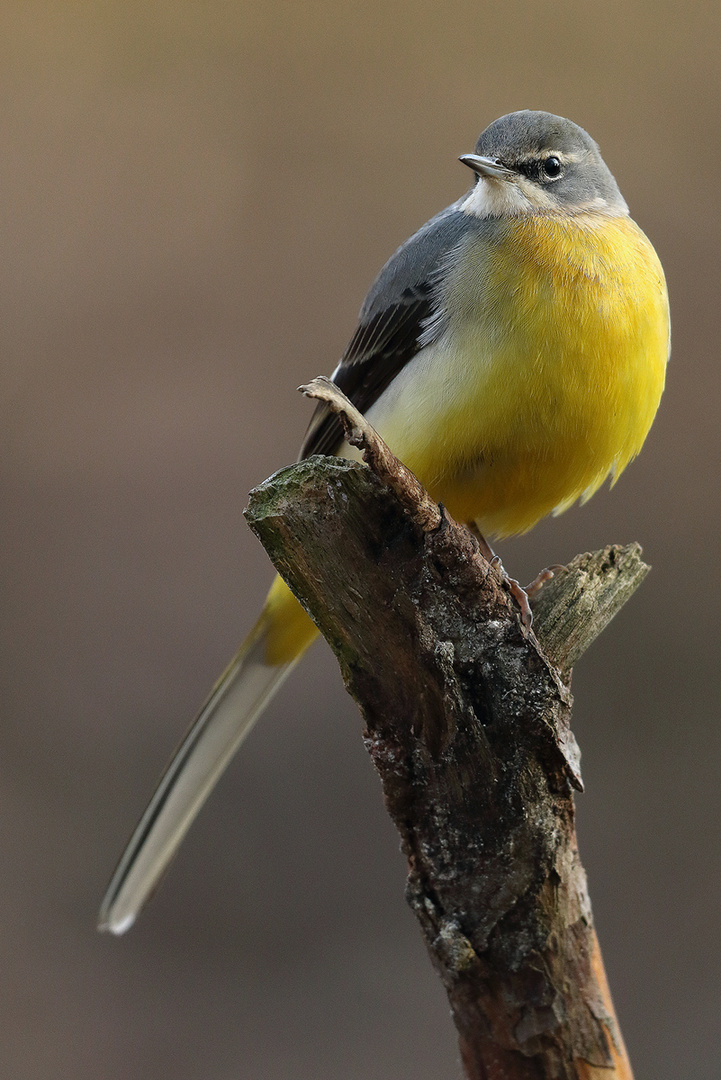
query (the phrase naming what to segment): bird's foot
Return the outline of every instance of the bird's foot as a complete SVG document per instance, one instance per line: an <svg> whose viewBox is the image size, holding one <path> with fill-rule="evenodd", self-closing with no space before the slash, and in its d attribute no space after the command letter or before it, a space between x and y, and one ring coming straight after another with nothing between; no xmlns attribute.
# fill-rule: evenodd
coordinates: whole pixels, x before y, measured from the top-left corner
<svg viewBox="0 0 721 1080"><path fill-rule="evenodd" d="M516 579L511 578L505 570L499 557L495 555L492 564L497 567L501 575L503 585L508 591L517 604L520 610L520 616L522 625L529 631L533 621L533 615L530 604L528 589L523 587Z"/></svg>
<svg viewBox="0 0 721 1080"><path fill-rule="evenodd" d="M566 569L562 565L556 564L543 570L525 587L521 586L519 582L508 575L501 564L500 559L496 556L496 560L502 576L504 584L519 607L522 625L527 629L531 628L533 620L533 615L530 604L530 599L538 593L545 583L553 579L556 571Z"/></svg>
<svg viewBox="0 0 721 1080"><path fill-rule="evenodd" d="M493 550L485 539L476 523L472 521L466 524L478 542L481 552L490 564L498 570L503 584L517 604L520 610L521 624L527 629L531 628L533 620L533 615L530 604L530 598L536 595L546 582L554 578L555 572L565 569L561 564L555 564L542 570L527 586L523 587L517 580L510 577L506 571L499 556L495 554Z"/></svg>

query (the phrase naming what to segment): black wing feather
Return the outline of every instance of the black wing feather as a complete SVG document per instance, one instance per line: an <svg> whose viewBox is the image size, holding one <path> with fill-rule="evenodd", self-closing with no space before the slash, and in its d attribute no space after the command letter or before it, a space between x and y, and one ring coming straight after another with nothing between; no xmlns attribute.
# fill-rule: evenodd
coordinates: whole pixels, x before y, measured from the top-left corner
<svg viewBox="0 0 721 1080"><path fill-rule="evenodd" d="M363 414L376 401L398 373L419 350L419 337L424 321L432 312L432 303L429 295L412 303L395 305L376 315L367 323L360 323L332 380ZM312 417L299 457L304 458L313 454L335 454L343 441L343 430L339 419L321 402Z"/></svg>
<svg viewBox="0 0 721 1080"><path fill-rule="evenodd" d="M359 324L332 379L363 414L369 409L402 369L419 352L421 335L435 311L438 287L449 264L449 257L464 236L475 227L472 219L459 210L456 202L426 224L400 248L384 267L370 290L361 310ZM300 459L315 454L334 454L344 441L341 423L322 402L316 408L301 448Z"/></svg>

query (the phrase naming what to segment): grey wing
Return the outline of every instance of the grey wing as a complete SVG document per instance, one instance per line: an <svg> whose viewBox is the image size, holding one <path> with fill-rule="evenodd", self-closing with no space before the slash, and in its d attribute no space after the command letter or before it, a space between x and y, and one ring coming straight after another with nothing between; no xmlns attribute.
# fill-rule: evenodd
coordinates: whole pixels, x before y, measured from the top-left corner
<svg viewBox="0 0 721 1080"><path fill-rule="evenodd" d="M459 210L460 200L432 219L400 247L383 268L370 290L361 308L358 327L333 375L332 379L360 411L365 413L421 347L421 336L435 310L440 285L452 254L468 231L474 227L473 220ZM299 457L304 458L314 454L334 454L343 443L343 431L338 418L322 403L317 406L305 436Z"/></svg>

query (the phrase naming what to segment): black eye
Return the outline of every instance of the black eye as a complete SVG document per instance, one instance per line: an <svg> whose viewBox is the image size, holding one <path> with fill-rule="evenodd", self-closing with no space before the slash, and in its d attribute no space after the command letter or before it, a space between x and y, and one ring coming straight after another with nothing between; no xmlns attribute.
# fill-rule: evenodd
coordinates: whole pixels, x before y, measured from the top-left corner
<svg viewBox="0 0 721 1080"><path fill-rule="evenodd" d="M554 156L550 156L543 161L543 172L548 178L555 179L561 174L562 168L560 160Z"/></svg>

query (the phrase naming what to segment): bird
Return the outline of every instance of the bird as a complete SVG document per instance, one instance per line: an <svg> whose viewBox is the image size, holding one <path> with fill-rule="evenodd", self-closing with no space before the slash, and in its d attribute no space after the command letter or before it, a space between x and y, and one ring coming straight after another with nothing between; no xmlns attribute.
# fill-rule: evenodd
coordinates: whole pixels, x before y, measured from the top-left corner
<svg viewBox="0 0 721 1080"><path fill-rule="evenodd" d="M669 304L663 269L651 243L635 222L594 139L573 121L546 112L523 109L498 118L481 133L474 151L458 159L473 172L472 187L402 244L378 274L361 308L357 328L331 377L406 466L457 521L469 523L486 537L502 538L528 531L542 518L589 499L607 478L614 482L643 445L661 400L670 348ZM281 578L273 583L260 617L210 694L161 779L114 872L100 910L99 927L120 935L132 925L210 792L267 703L319 632ZM339 420L322 401L316 408L301 447L300 459L316 454L352 456Z"/></svg>

